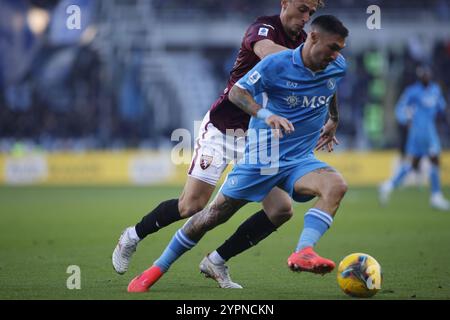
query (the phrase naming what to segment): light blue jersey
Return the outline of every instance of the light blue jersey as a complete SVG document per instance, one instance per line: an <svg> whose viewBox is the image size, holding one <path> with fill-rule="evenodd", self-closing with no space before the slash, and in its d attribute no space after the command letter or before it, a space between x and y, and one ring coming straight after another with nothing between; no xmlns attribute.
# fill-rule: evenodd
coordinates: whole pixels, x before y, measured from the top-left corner
<svg viewBox="0 0 450 320"><path fill-rule="evenodd" d="M396 116L399 123L404 124L410 123L406 148L406 154L419 157L430 155L438 155L441 149L438 135L436 127L436 120L437 114L444 111L446 104L443 96L439 87L436 83L431 82L425 87L420 81L406 88L399 101L396 107Z"/></svg>
<svg viewBox="0 0 450 320"><path fill-rule="evenodd" d="M346 73L346 63L342 54L324 70L317 72L313 72L305 67L301 55L303 45L294 50L287 50L267 57L259 63L235 85L248 91L255 97L262 95L263 99L262 106L275 114L286 118L293 124L295 131L289 135L285 135L278 141L273 139L271 129L263 120L252 118L249 125L249 135L244 157L241 162L237 164L229 175L221 190L223 194L232 198L253 201L261 201L273 187L278 186L284 189L295 199L293 188L296 181L304 175L314 170L329 165L316 159L314 155L314 150L320 136L320 131L324 124L328 113L328 107L337 89L337 85ZM265 175L260 172L262 168L274 167L274 159L269 163L263 161L261 155L278 153L275 165L277 170L271 175Z"/></svg>
<svg viewBox="0 0 450 320"><path fill-rule="evenodd" d="M287 50L264 59L237 83L237 86L247 90L255 97L263 97L262 106L270 111L291 121L295 128L295 132L279 140L279 166L292 165L297 160L302 159L307 156L313 156L313 151L320 135L320 131L326 119L330 102L336 91L337 83L345 76L346 66L345 60L341 54L335 62L331 63L325 70L315 73L305 67L301 58L301 52L303 45L295 50ZM261 148L268 148L267 153L270 154L271 142L270 144L271 129L262 119L252 118L249 125L249 129L258 130L257 141L250 139L243 162L260 167L266 165L260 161ZM253 163L252 159L257 159L258 163ZM263 132L267 132L267 137L264 136Z"/></svg>

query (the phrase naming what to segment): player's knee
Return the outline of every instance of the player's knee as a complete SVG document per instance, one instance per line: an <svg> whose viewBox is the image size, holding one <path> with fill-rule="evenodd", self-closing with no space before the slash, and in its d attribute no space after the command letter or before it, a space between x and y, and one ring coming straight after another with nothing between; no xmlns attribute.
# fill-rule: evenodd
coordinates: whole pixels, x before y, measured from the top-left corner
<svg viewBox="0 0 450 320"><path fill-rule="evenodd" d="M277 214L277 220L279 221L278 226L291 219L294 213L292 206L288 206L290 207L285 207L280 209Z"/></svg>
<svg viewBox="0 0 450 320"><path fill-rule="evenodd" d="M196 198L192 199L184 198L179 200L179 212L181 217L183 218L187 218L192 216L203 209L204 205L200 199Z"/></svg>
<svg viewBox="0 0 450 320"><path fill-rule="evenodd" d="M264 207L267 216L272 223L277 227L281 226L284 223L291 219L294 213L292 206L293 205L289 202L287 203L280 203L276 206L270 207L271 208Z"/></svg>
<svg viewBox="0 0 450 320"><path fill-rule="evenodd" d="M336 192L336 196L339 201L343 198L348 190L348 186L346 182L343 180L342 180L338 182L335 187Z"/></svg>
<svg viewBox="0 0 450 320"><path fill-rule="evenodd" d="M437 166L441 165L440 164L439 161L439 157L437 156L432 156L431 158L430 156L430 161L432 165Z"/></svg>
<svg viewBox="0 0 450 320"><path fill-rule="evenodd" d="M343 179L340 179L335 181L331 184L327 190L326 194L326 198L330 201L334 203L339 203L345 195L348 189L348 185L347 184Z"/></svg>
<svg viewBox="0 0 450 320"><path fill-rule="evenodd" d="M283 224L292 218L293 214L293 210L292 207L289 209L287 209L278 211L272 215L267 214L269 219L276 228L280 227Z"/></svg>

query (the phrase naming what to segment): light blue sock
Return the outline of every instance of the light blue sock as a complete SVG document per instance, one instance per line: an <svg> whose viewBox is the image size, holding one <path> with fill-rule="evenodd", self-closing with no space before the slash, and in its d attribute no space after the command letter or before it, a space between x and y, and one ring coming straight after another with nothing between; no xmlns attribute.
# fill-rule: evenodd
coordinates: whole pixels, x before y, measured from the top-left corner
<svg viewBox="0 0 450 320"><path fill-rule="evenodd" d="M304 227L299 240L296 250L296 252L306 247L313 247L323 235L327 231L331 225L333 221L333 217L330 215L320 210L315 208L311 208L304 216Z"/></svg>
<svg viewBox="0 0 450 320"><path fill-rule="evenodd" d="M189 239L184 233L182 229L179 229L175 234L169 244L166 248L162 254L153 264L160 267L163 272L166 272L175 261L182 255L187 251L194 247L196 243Z"/></svg>
<svg viewBox="0 0 450 320"><path fill-rule="evenodd" d="M406 176L412 168L411 164L407 163L408 164L402 164L400 168L394 176L392 180L391 179L393 187L396 188L401 184Z"/></svg>
<svg viewBox="0 0 450 320"><path fill-rule="evenodd" d="M440 175L440 170L438 166L434 165L431 166L430 175L430 179L431 193L433 194L441 192Z"/></svg>

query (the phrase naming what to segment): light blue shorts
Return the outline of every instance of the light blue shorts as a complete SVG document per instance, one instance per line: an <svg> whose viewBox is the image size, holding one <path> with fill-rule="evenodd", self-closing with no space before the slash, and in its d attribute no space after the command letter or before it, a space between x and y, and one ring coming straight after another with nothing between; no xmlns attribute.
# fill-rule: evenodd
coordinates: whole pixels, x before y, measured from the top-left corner
<svg viewBox="0 0 450 320"><path fill-rule="evenodd" d="M440 154L441 150L439 138L434 134L427 134L413 133L409 134L406 147L406 151L407 155L415 157L432 156L436 156Z"/></svg>
<svg viewBox="0 0 450 320"><path fill-rule="evenodd" d="M306 202L314 198L314 196L308 195L302 195L295 193L294 186L297 181L305 175L319 168L330 167L324 162L320 161L314 157L308 157L292 165L279 168L277 174L267 175L261 174L261 169L252 166L244 165L236 165L228 175L226 180L222 186L220 191L226 196L235 199L240 199L252 202L261 202L274 187L279 187L284 190L290 195L292 199L298 202Z"/></svg>

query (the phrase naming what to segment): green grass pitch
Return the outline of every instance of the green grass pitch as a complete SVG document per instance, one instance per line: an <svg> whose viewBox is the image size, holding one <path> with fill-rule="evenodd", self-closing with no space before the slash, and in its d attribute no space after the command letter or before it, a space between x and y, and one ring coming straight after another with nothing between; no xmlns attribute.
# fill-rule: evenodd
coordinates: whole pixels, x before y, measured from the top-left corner
<svg viewBox="0 0 450 320"><path fill-rule="evenodd" d="M140 244L127 274L120 276L113 271L110 256L123 227L134 224L160 201L178 196L181 188L163 187L0 187L0 299L184 299L238 299L352 299L341 292L336 283L336 271L324 277L307 273L293 273L287 268L286 259L294 248L303 224L303 213L313 204L295 204L295 217L267 239L229 262L232 278L244 286L244 290L220 290L214 282L199 275L198 264L204 255L215 248L236 229L238 224L259 208L257 204L248 205L234 216L230 221L207 234L196 248L185 254L159 282L147 294L128 294L125 289L131 279L150 265L159 255L182 222L178 222L149 237ZM317 246L318 253L339 262L348 253L364 252L374 256L382 266L384 278L382 289L373 299L450 299L450 212L433 211L428 205L428 190L424 188L406 188L394 193L390 204L384 209L377 204L376 188L350 188L343 202L333 225ZM66 286L69 265L78 265L81 269L81 290L69 290ZM443 191L448 196L450 192L448 188Z"/></svg>

